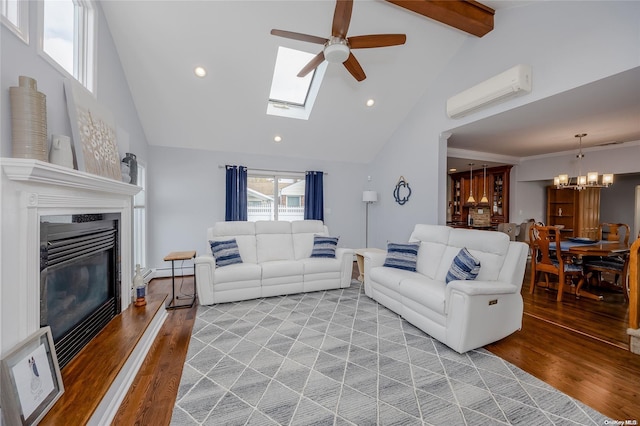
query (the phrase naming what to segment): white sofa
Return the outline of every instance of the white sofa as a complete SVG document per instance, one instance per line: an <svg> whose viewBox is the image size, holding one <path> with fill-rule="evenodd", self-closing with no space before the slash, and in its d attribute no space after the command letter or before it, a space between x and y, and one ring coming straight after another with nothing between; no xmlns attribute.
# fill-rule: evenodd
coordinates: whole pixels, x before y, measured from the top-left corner
<svg viewBox="0 0 640 426"><path fill-rule="evenodd" d="M527 260L528 246L521 242L512 242L506 234L499 232L450 228L445 226L419 224L415 226L409 242L420 242L417 258L416 272L383 266L386 253L365 252L365 294L402 316L409 322L459 353L480 347L501 339L522 328L523 302L520 292ZM465 247L482 264L475 280L454 280L445 285L445 278L452 262L460 250Z"/></svg>
<svg viewBox="0 0 640 426"><path fill-rule="evenodd" d="M194 262L199 303L205 305L297 293L348 287L350 285L353 265L353 250L337 247L336 258L311 258L315 235L329 236L328 229L321 221L311 220L292 221L265 221L249 222L241 221L219 222L207 231L208 241L220 241L235 238L243 263L217 267L209 245L207 254L197 257Z"/></svg>

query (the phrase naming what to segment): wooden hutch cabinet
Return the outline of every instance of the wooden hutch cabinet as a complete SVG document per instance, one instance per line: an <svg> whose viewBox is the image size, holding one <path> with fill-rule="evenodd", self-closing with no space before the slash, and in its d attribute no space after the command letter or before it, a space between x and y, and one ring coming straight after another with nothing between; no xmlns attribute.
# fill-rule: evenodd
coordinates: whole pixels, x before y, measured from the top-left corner
<svg viewBox="0 0 640 426"><path fill-rule="evenodd" d="M482 205L480 201L485 191L485 183L483 179L483 168L474 169L471 177L469 171L451 174L451 194L450 198L451 222L453 226L468 226L468 221L470 208L488 209L490 213L490 225L495 228L499 223L505 223L509 221L509 182L511 166L502 166L486 169L486 193L488 200L488 204ZM472 205L466 203L472 187L476 203Z"/></svg>
<svg viewBox="0 0 640 426"><path fill-rule="evenodd" d="M562 238L580 237L593 239L597 239L598 235L600 204L600 188L586 188L580 191L572 189L557 189L554 185L547 187L547 225L562 225L561 234Z"/></svg>

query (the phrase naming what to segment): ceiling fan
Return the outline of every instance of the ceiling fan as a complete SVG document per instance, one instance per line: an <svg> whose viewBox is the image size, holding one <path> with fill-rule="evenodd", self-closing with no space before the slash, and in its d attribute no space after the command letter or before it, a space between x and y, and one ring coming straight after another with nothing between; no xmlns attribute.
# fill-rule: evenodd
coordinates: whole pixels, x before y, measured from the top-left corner
<svg viewBox="0 0 640 426"><path fill-rule="evenodd" d="M383 34L355 36L347 38L347 33L351 18L353 4L353 0L337 0L333 18L331 37L327 39L321 37L283 30L272 29L270 34L282 37L324 45L324 49L313 58L296 76L303 77L320 65L325 60L331 63L343 63L345 67L357 81L363 81L366 77L364 71L355 56L351 53L351 49L385 47L405 44L406 34Z"/></svg>

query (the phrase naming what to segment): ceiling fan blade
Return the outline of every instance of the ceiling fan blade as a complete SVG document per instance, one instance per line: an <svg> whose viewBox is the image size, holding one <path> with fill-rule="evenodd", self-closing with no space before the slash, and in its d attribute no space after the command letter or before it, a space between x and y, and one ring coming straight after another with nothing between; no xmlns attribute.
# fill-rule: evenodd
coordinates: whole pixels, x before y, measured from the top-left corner
<svg viewBox="0 0 640 426"><path fill-rule="evenodd" d="M313 58L312 58L310 62L305 65L297 75L299 77L303 77L307 75L307 74L319 66L325 59L323 51L320 52L320 53Z"/></svg>
<svg viewBox="0 0 640 426"><path fill-rule="evenodd" d="M363 81L366 77L364 71L355 57L351 52L348 58L343 64L345 67L353 76L357 81Z"/></svg>
<svg viewBox="0 0 640 426"><path fill-rule="evenodd" d="M276 29L272 29L270 33L273 35L291 39L313 43L320 44L325 44L328 40L328 39L316 36L310 35L294 32Z"/></svg>
<svg viewBox="0 0 640 426"><path fill-rule="evenodd" d="M334 14L332 26L332 36L341 38L345 39L348 30L351 18L353 5L353 0L337 0L335 9Z"/></svg>
<svg viewBox="0 0 640 426"><path fill-rule="evenodd" d="M406 42L406 34L378 34L376 35L366 35L350 37L348 38L348 42L351 49L383 47L401 45Z"/></svg>

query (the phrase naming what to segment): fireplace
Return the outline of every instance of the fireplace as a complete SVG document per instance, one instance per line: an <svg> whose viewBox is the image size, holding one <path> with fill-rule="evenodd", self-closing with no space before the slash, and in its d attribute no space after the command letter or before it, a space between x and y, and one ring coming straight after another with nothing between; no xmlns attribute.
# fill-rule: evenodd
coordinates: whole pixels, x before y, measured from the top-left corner
<svg viewBox="0 0 640 426"><path fill-rule="evenodd" d="M119 214L94 214L90 215L42 216L40 226L40 326L51 326L52 332L59 363L62 368L120 312L121 283L119 267Z"/></svg>
<svg viewBox="0 0 640 426"><path fill-rule="evenodd" d="M63 271L66 262L86 254L91 267L79 272L82 283L90 275L101 277L111 274L115 277L115 288L98 291L99 296L88 297L87 306L99 308L113 303L116 312L120 312L111 322L118 321L119 316L135 317L148 307L136 308L131 307L132 264L133 198L141 189L137 186L38 160L15 158L0 158L0 210L2 243L0 250L0 353L8 353L40 328L43 322L49 323L59 316L53 314L54 310L67 312L65 304L41 312L42 281L42 256L46 254L48 272L62 277L71 273ZM144 360L167 315L166 309L157 309L152 320L128 356L110 384L109 390L95 410L89 424L111 424L121 402ZM116 242L113 249L98 250L98 253L77 253L55 264L53 248L43 251L41 229L43 222L48 222L53 234L65 234L64 226L71 224L71 228L94 227L96 223L84 224L85 219L94 222L107 221L108 228L97 232L106 234L103 240ZM50 286L47 281L44 290L49 293L54 281L63 279L52 275ZM98 302L106 293L113 302ZM70 304L75 298L62 295L61 299ZM67 333L56 332L59 341ZM73 364L73 360L63 371L63 376ZM84 350L89 359L94 353ZM43 314L47 316L47 321L40 321ZM71 388L72 382L66 381L65 386ZM73 377L78 381L82 382L82 377ZM74 326L61 326L72 330ZM110 277L105 282L113 282Z"/></svg>

